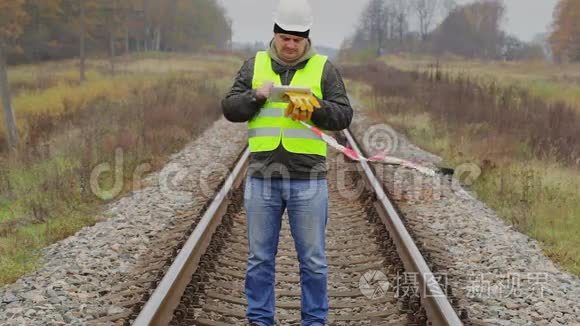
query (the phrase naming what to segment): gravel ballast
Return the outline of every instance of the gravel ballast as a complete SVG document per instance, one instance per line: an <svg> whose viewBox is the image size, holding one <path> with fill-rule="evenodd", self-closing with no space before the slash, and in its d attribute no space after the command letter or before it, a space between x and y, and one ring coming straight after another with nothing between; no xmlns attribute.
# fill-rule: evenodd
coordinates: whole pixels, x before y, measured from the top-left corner
<svg viewBox="0 0 580 326"><path fill-rule="evenodd" d="M463 189L458 183L445 176L427 177L414 170L404 168L374 164L377 173L396 202L415 238L436 268L435 273L447 278L460 307L465 308L473 322L495 325L572 325L580 323L580 280L575 276L561 270L543 254L537 241L515 230L505 222L491 209L477 199L475 194ZM382 122L372 119L361 110L356 110L352 131L369 155L385 149L394 150L389 154L403 159L422 162L425 166L433 168L442 159L411 144L403 135L394 131ZM463 172L477 176L477 166L466 164L459 167Z"/></svg>
<svg viewBox="0 0 580 326"><path fill-rule="evenodd" d="M133 294L147 292L158 271L150 263L153 255L161 262L171 254L152 251L174 237L185 223L193 224L240 152L246 140L245 124L233 124L221 119L179 153L172 156L164 169L147 176L141 188L108 205L103 213L104 221L83 229L73 236L50 246L43 251L43 267L0 290L0 325L86 325L90 321L112 315L129 315L122 301L134 299ZM466 309L473 323L499 325L572 325L580 323L580 281L577 277L562 271L547 258L536 241L514 230L476 197L445 177L432 180L412 170L374 165L394 198L415 238L436 268L436 272L446 277L459 307ZM360 110L356 110L352 131L370 154L381 148L369 133L386 130L387 145L395 150L392 154L397 157L425 162L432 166L441 159L414 146L406 138L383 125L373 128L380 123L369 118Z"/></svg>
<svg viewBox="0 0 580 326"><path fill-rule="evenodd" d="M47 247L42 254L42 267L35 272L0 290L0 325L86 325L89 321L113 315L126 316L131 312L121 302L133 299L149 290L150 282L157 277L155 268L144 269L154 256L162 263L172 252L156 252L155 248L163 248L164 242L173 237L186 224L193 224L225 175L240 153L246 141L246 130L244 124L232 124L222 118L178 153L171 156L162 170L152 173L145 178L140 188L107 205L102 214L103 221L93 226L84 228L73 236Z"/></svg>

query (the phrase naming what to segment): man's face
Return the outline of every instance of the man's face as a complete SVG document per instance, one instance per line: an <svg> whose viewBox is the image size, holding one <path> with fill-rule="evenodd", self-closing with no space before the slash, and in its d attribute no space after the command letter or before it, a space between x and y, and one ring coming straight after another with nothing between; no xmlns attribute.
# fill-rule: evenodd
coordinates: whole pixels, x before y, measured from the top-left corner
<svg viewBox="0 0 580 326"><path fill-rule="evenodd" d="M280 58L281 59L288 62L293 62L300 58L305 52L307 45L307 38L304 38L282 33L276 33L274 39L276 49Z"/></svg>

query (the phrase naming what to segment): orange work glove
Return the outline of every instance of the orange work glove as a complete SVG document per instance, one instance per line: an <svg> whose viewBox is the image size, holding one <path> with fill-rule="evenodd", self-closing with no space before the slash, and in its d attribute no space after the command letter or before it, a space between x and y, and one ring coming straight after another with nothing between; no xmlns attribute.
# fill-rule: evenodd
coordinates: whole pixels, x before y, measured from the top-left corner
<svg viewBox="0 0 580 326"><path fill-rule="evenodd" d="M289 117L294 120L309 121L315 109L322 107L316 97L310 94L288 92L284 95L289 101L286 111L286 117Z"/></svg>

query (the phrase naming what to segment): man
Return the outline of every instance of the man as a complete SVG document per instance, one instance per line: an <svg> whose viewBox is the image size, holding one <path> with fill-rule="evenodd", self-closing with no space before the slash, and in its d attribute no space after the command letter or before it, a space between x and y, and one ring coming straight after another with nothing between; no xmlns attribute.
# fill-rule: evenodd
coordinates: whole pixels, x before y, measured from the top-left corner
<svg viewBox="0 0 580 326"><path fill-rule="evenodd" d="M311 8L306 0L281 0L274 18L274 36L267 51L261 51L254 57L245 62L238 73L233 86L222 102L223 115L231 122L248 122L248 137L251 155L245 187L244 204L247 215L249 254L245 285L245 291L248 305L246 316L251 325L269 326L274 325L275 303L275 262L283 212L287 209L291 231L298 255L301 287L301 311L302 325L325 325L328 312L327 286L328 268L325 253L325 232L327 220L328 194L326 176L326 144L299 121L304 121L325 130L336 131L347 128L352 120L353 111L350 105L342 79L335 67L324 56L317 54L309 38L312 21ZM269 101L273 85L286 85L308 87L312 90L312 95L288 94L289 103Z"/></svg>

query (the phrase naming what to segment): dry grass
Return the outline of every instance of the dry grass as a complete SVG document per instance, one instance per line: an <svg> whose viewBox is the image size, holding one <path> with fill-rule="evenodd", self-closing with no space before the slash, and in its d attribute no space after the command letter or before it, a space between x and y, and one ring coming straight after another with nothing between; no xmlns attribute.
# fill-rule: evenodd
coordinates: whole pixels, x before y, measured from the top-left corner
<svg viewBox="0 0 580 326"><path fill-rule="evenodd" d="M372 113L403 131L417 144L443 157L451 166L467 162L477 162L484 172L473 186L479 197L519 230L541 241L547 255L576 275L580 275L580 195L580 176L579 145L580 119L574 109L561 105L554 105L530 95L526 90L494 86L490 88L466 79L447 77L443 74L404 72L388 68L380 64L343 68L344 75L351 79L350 83Z"/></svg>
<svg viewBox="0 0 580 326"><path fill-rule="evenodd" d="M441 70L453 76L467 76L478 79L486 83L497 82L504 86L516 85L529 91L533 95L549 101L561 101L580 109L580 63L556 65L543 61L527 61L507 62L471 60L451 56L436 58L426 56L408 55L393 55L381 59L389 65L405 71L424 71L429 70L436 66Z"/></svg>
<svg viewBox="0 0 580 326"><path fill-rule="evenodd" d="M170 56L164 61L160 54L133 57L115 77L100 68L106 67L106 61L89 61L89 80L80 86L77 81L68 79L75 62L55 63L63 70L53 69L50 74L53 82L40 84L30 79L26 87L22 86L15 98L14 104L22 139L18 157L8 157L6 151L0 155L0 285L13 281L37 265L36 254L38 249L73 234L81 228L96 222L98 209L105 202L116 199L132 189L135 179L153 171L163 165L167 158L197 136L220 115L219 101L240 62L236 58L224 57L225 64L217 65L215 57L204 62L203 57ZM106 172L99 180L99 186L106 190L95 194L89 183L91 172L104 162L113 165L119 161L118 152L122 153L121 190L106 196L118 176ZM31 66L12 68L11 75L22 75L35 69ZM20 85L26 84L26 78L21 78ZM183 69L192 65L196 69Z"/></svg>

